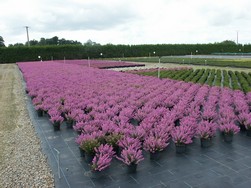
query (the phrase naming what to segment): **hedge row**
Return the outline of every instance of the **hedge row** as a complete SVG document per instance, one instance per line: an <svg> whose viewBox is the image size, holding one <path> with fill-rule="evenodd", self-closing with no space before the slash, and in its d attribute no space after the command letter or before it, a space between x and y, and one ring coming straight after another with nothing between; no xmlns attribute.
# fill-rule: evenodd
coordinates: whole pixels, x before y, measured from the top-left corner
<svg viewBox="0 0 251 188"><path fill-rule="evenodd" d="M60 59L87 59L89 56L91 59L96 58L112 58L119 57L117 58L128 57L147 57L155 55L156 56L181 55L191 54L201 54L224 53L228 52L233 53L239 52L239 49L245 49L245 52L251 52L251 45L247 45L223 44L168 44L146 45L116 45L109 44L105 45L68 45L50 46L12 47L0 47L0 63L13 63L19 61L31 61L38 60L38 56L41 56L43 60Z"/></svg>

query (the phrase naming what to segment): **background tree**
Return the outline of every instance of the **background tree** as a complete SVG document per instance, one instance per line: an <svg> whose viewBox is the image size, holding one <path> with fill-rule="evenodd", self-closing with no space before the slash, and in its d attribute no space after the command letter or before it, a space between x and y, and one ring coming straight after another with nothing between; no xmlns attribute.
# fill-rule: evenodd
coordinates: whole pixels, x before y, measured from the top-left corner
<svg viewBox="0 0 251 188"><path fill-rule="evenodd" d="M5 47L4 40L2 36L0 36L0 47Z"/></svg>
<svg viewBox="0 0 251 188"><path fill-rule="evenodd" d="M34 46L39 44L40 43L36 40L34 39L29 41L30 45L30 46ZM26 45L28 45L27 41L25 44Z"/></svg>
<svg viewBox="0 0 251 188"><path fill-rule="evenodd" d="M11 44L7 47L23 47L25 45L22 43L17 43L13 44Z"/></svg>
<svg viewBox="0 0 251 188"><path fill-rule="evenodd" d="M46 45L46 39L45 38L41 38L39 42L39 45Z"/></svg>
<svg viewBox="0 0 251 188"><path fill-rule="evenodd" d="M230 40L227 40L223 41L219 44L226 44L235 45L236 43L234 41Z"/></svg>

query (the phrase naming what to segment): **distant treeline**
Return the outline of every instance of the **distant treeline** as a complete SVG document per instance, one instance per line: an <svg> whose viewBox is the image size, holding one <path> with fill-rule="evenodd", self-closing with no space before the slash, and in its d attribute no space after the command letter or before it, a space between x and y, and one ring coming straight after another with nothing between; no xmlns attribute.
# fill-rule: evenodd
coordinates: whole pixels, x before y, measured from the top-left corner
<svg viewBox="0 0 251 188"><path fill-rule="evenodd" d="M251 44L247 45L226 44L217 43L213 44L172 44L140 45L114 45L110 44L102 45L64 45L32 46L28 47L26 46L0 47L0 63L13 63L21 61L34 61L39 60L38 57L39 55L43 60L60 59L87 59L88 57L91 59L98 58L133 57L159 56L180 55L187 55L192 53L194 55L204 54L223 53L251 53Z"/></svg>

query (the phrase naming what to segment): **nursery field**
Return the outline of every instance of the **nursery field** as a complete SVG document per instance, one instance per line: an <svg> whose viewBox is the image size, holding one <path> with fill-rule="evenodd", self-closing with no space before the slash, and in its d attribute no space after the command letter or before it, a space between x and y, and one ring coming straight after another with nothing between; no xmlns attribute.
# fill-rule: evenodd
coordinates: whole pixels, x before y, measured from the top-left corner
<svg viewBox="0 0 251 188"><path fill-rule="evenodd" d="M105 172L105 185L130 185L133 181L135 186L162 185L166 177L171 177L175 180L175 174L180 174L180 169L177 170L178 163L189 165L188 157L197 157L205 163L212 162L217 166L222 163L218 162L220 156L225 156L235 152L232 148L241 148L247 152L246 145L239 147L239 142L236 147L233 137L237 137L244 141L251 136L251 124L250 120L251 98L251 92L244 93L243 91L192 83L179 80L161 79L122 72L98 69L64 63L50 62L26 62L17 64L26 83L26 90L37 113L38 118L42 118L40 122L48 120L50 124L41 125L45 130L43 134L48 134L47 141L55 144L63 151L63 162L70 153L65 151L72 145L81 157L85 159L82 170L78 175L84 179L85 183L89 183L93 186L100 185L101 181L86 179L86 176L95 180L100 172ZM183 174L191 184L180 182L186 185L200 185L195 181L190 181L189 172L193 171L194 178L198 176L199 171L217 179L222 177L212 171L196 169L197 162L194 169L188 168L190 170ZM167 159L157 163L161 154L168 152L170 158L176 162L169 164ZM217 140L216 148L224 148L225 153L217 152L209 149L213 144L213 140ZM176 154L187 157L182 159L178 156L173 155L170 146L175 146ZM142 163L144 167L138 177L135 173ZM159 176L158 172L169 174L163 179ZM74 145L71 141L69 135L74 135ZM187 153L187 148L195 142L191 150ZM61 142L60 132L66 136ZM71 132L73 127L75 134L68 134L67 130ZM189 71L193 69L181 69L177 71ZM249 167L240 164L241 168L248 169ZM79 166L79 160L74 151L74 157L78 159L77 165ZM129 175L121 172L126 168ZM200 156L209 156L206 161ZM232 164L219 165L225 168ZM207 149L199 150L200 154L196 153L200 147ZM146 180L146 176L150 178L151 182ZM144 162L152 159L152 163ZM204 168L204 164L200 164L200 168ZM217 154L218 158L212 160ZM204 153L208 148L209 153ZM209 178L205 178L205 183ZM212 152L216 153L213 157ZM153 163L157 166L152 167Z"/></svg>
<svg viewBox="0 0 251 188"><path fill-rule="evenodd" d="M161 70L160 68L160 75L159 73L160 78L168 78L176 80L181 80L186 82L190 82L202 84L206 84L210 86L228 87L233 89L236 90L241 90L246 93L250 91L251 91L251 72L247 73L242 71L243 72L236 71L216 69L202 69L182 68L178 68L166 69L162 68ZM154 68L156 69L150 69L130 71L132 73L134 73L147 76L152 76L157 77L158 75L158 69Z"/></svg>
<svg viewBox="0 0 251 188"><path fill-rule="evenodd" d="M84 145L89 142L94 142L96 148L100 145L103 138L112 148L116 147L118 141L127 142L127 139L137 139L133 142L142 142L143 149L151 153L162 150L168 145L169 141L175 137L172 132L177 129L175 126L188 128L188 130L177 130L186 133L185 143L191 142L192 137L196 136L199 128L208 128L213 132L226 126L236 126L236 121L242 129L248 129L248 124L250 108L251 93L245 94L239 90L235 91L226 88L212 87L178 81L166 80L160 80L156 78L139 76L131 74L111 71L104 71L97 69L84 68L80 69L76 66L58 63L17 63L23 73L27 86L27 92L33 99L33 103L37 111L41 114L44 112L48 114L55 130L60 129L60 125L64 120L70 124L75 124L74 128L80 135L77 139L77 143L87 152L91 149ZM198 81L205 70L196 76ZM127 147L124 146L125 152L129 152ZM139 152L142 154L142 150L137 147ZM96 154L92 149L89 153ZM93 165L98 169L102 167ZM121 159L123 162L128 161L125 159ZM190 73L190 69L184 69ZM201 70L193 71L199 73Z"/></svg>
<svg viewBox="0 0 251 188"><path fill-rule="evenodd" d="M232 67L247 68L251 68L251 59L249 55L249 57L245 57L239 56L232 58L230 58L226 56L205 56L204 58L199 56L193 55L192 57L190 56L165 56L161 57L161 63L173 63L187 65L198 65L209 66L228 67ZM128 58L123 58L120 60L126 61L141 62L158 63L160 59L156 56L157 57L148 57Z"/></svg>

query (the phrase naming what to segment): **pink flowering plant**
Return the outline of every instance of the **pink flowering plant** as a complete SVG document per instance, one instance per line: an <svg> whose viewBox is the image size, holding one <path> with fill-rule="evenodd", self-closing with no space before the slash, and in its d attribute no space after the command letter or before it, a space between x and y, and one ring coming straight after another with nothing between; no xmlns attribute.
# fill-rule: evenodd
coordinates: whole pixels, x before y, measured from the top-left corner
<svg viewBox="0 0 251 188"><path fill-rule="evenodd" d="M192 143L192 138L193 132L191 127L187 126L178 126L174 128L171 134L172 138L172 139L176 145L184 145Z"/></svg>
<svg viewBox="0 0 251 188"><path fill-rule="evenodd" d="M50 117L50 121L54 124L55 123L61 123L65 120L64 119L61 115L61 113L57 110L55 109L57 108L54 108L50 109L48 113L49 113Z"/></svg>
<svg viewBox="0 0 251 188"><path fill-rule="evenodd" d="M169 145L168 141L169 139L159 137L153 136L155 135L151 135L147 137L146 137L144 142L143 145L144 150L148 151L152 153L154 153L158 151L162 151L164 149Z"/></svg>
<svg viewBox="0 0 251 188"><path fill-rule="evenodd" d="M91 169L94 171L101 171L105 169L110 166L112 159L115 153L113 150L112 146L105 144L106 145L101 144L99 147L95 148L94 147L95 153L95 155L92 161Z"/></svg>
<svg viewBox="0 0 251 188"><path fill-rule="evenodd" d="M217 129L217 125L215 123L206 121L203 121L199 123L197 131L197 136L202 139L211 139L215 134Z"/></svg>
<svg viewBox="0 0 251 188"><path fill-rule="evenodd" d="M236 125L233 123L227 123L229 124L220 125L220 126L219 128L222 133L226 135L232 135L237 134L240 130L240 128Z"/></svg>
<svg viewBox="0 0 251 188"><path fill-rule="evenodd" d="M245 127L247 130L251 129L251 114L247 114L244 122Z"/></svg>
<svg viewBox="0 0 251 188"><path fill-rule="evenodd" d="M142 150L140 149L134 148L133 146L129 146L129 147L122 150L121 155L120 157L116 156L117 159L125 163L126 165L137 164L144 159L142 152Z"/></svg>
<svg viewBox="0 0 251 188"><path fill-rule="evenodd" d="M148 151L152 153L154 153L158 151L161 151L166 148L169 144L169 143L171 132L172 127L170 126L165 126L164 124L160 124L160 125L153 128L149 131L148 135L146 135L143 145L144 150Z"/></svg>
<svg viewBox="0 0 251 188"><path fill-rule="evenodd" d="M141 149L142 145L141 147L141 143L139 139L137 138L132 138L127 136L122 139L118 141L118 146L124 149L126 149L130 147L132 147L136 149L137 150Z"/></svg>
<svg viewBox="0 0 251 188"><path fill-rule="evenodd" d="M50 120L53 124L56 123L61 123L65 120L64 119L61 115L57 114L52 116L51 116Z"/></svg>

